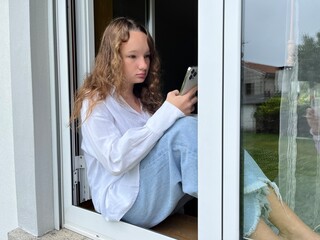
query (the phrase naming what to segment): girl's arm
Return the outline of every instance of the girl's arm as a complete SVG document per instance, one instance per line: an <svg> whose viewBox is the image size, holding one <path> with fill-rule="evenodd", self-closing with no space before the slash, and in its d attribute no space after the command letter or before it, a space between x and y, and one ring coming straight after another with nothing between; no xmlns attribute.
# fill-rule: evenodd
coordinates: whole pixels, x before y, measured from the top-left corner
<svg viewBox="0 0 320 240"><path fill-rule="evenodd" d="M151 116L144 126L131 128L127 130L124 134L121 134L120 129L117 128L114 117L108 111L104 104L104 103L97 105L89 117L82 125L82 136L83 134L82 148L86 153L91 155L95 158L109 171L114 175L119 175L130 170L135 166L146 156L168 128L173 125L176 120L184 116L184 113L172 104L166 101L153 116ZM84 104L84 108L82 112L86 113L86 104Z"/></svg>

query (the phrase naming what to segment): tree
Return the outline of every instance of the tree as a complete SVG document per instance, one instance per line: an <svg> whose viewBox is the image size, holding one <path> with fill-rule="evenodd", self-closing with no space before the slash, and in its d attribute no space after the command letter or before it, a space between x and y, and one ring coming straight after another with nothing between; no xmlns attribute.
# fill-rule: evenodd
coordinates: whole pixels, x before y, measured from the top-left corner
<svg viewBox="0 0 320 240"><path fill-rule="evenodd" d="M320 32L318 32L315 38L305 35L303 37L302 42L303 43L298 46L298 59L299 63L298 76L299 81L307 81L310 83L310 87L313 87L316 83L320 83Z"/></svg>

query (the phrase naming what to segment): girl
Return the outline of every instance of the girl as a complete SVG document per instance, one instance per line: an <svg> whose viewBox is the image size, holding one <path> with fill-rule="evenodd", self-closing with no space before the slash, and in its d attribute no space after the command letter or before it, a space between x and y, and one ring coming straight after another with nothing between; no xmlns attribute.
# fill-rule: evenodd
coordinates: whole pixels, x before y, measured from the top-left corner
<svg viewBox="0 0 320 240"><path fill-rule="evenodd" d="M197 121L195 117L187 117L194 109L194 105L197 101L195 87L182 97L177 90L169 92L165 101L161 98L159 73L160 65L153 40L144 27L129 19L120 18L115 20L106 28L93 72L89 75L78 92L73 115L73 119L77 119L81 114L82 146L87 166L87 174L93 201L96 211L100 212L107 220L114 221L122 220L140 226L149 228L159 223L185 202L192 197L197 197L198 190L197 175Z"/></svg>

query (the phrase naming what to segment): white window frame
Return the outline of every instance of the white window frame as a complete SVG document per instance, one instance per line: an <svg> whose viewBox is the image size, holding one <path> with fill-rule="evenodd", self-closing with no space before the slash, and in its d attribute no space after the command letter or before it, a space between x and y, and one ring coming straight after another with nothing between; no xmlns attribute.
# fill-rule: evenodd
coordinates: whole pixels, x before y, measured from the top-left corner
<svg viewBox="0 0 320 240"><path fill-rule="evenodd" d="M199 239L239 239L239 152L240 116L240 58L241 42L240 38L241 26L241 0L199 0L198 10L199 22L198 60L199 72L199 103L198 107L199 117L199 170L198 231ZM130 239L133 235L137 239L171 239L171 238L125 223L106 222L101 215L72 205L72 190L71 167L70 130L67 126L69 118L68 54L67 33L66 0L56 0L57 16L57 50L58 66L60 125L62 166L63 174L62 195L63 215L62 226L94 239Z"/></svg>
<svg viewBox="0 0 320 240"><path fill-rule="evenodd" d="M241 25L242 17L241 19L242 0L224 0L224 38L223 83L223 239L240 239L241 234L239 221L240 217L240 157L241 153L240 144L240 125L241 83Z"/></svg>

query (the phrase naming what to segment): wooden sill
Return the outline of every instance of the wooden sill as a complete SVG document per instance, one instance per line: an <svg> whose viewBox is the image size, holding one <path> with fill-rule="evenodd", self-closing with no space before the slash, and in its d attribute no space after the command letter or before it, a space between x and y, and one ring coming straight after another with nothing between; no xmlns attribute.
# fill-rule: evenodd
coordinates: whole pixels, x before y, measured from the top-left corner
<svg viewBox="0 0 320 240"><path fill-rule="evenodd" d="M156 226L151 229L152 230L161 234L174 238L178 240L197 240L198 238L198 232L197 217L187 215L183 214L175 214L171 216L170 216L165 220L163 222Z"/></svg>
<svg viewBox="0 0 320 240"><path fill-rule="evenodd" d="M161 234L174 238L178 240L198 240L198 227L196 213L190 211L190 209L195 209L194 205L198 203L191 200L191 207L188 205L186 209L189 214L183 214L177 213L170 216L161 223L149 230L151 230ZM95 211L91 200L87 201L82 203L81 202L80 207L93 211Z"/></svg>

